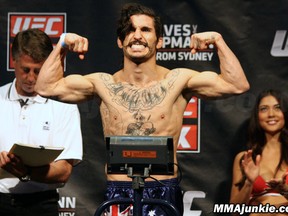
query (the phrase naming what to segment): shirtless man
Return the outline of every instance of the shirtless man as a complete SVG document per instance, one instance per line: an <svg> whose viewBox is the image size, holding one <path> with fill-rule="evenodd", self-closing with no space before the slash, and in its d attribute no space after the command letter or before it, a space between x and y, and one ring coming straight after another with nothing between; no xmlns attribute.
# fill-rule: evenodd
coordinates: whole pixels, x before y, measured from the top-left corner
<svg viewBox="0 0 288 216"><path fill-rule="evenodd" d="M57 45L41 69L35 88L40 95L47 97L52 97L60 101L76 103L93 98L96 94L101 100L100 109L105 136L112 135L130 135L173 136L175 155L182 126L183 113L192 95L200 97L220 97L235 94L241 94L249 89L249 85L239 61L227 45L220 34L216 32L207 32L191 35L191 52L195 54L198 50L205 49L211 44L215 45L220 61L220 74L210 71L199 72L191 69L184 68L168 69L156 64L156 52L162 45L162 28L160 20L151 9L137 4L133 4L123 7L117 31L118 36L117 41L119 48L123 50L124 58L124 67L112 75L108 73L98 72L86 75L70 75L63 78L63 60L68 50L78 53L80 59L84 59L84 55L88 50L88 39L73 33L68 33L60 39ZM144 193L150 197L156 194L156 198L166 199L172 203L181 211L183 210L182 203L181 191L177 186L171 191L162 185L158 186L164 189L168 195L161 196L154 191L156 185L150 188L147 181L145 185L148 189ZM116 191L117 183L121 182L121 187L126 182L130 182L124 191L131 195L131 179L124 175L107 175L108 185L107 198L113 198L112 194L120 195L124 193L123 187ZM170 177L164 176L154 176L161 180L171 187L177 178L177 171L175 167L175 175ZM164 214L160 207L152 208L156 215ZM143 215L147 215L151 209L144 209Z"/></svg>

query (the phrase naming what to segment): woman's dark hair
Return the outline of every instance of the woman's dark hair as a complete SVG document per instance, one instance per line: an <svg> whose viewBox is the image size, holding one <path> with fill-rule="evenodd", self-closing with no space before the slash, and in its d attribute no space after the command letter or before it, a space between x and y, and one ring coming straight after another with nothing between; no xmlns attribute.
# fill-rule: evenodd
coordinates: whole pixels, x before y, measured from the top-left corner
<svg viewBox="0 0 288 216"><path fill-rule="evenodd" d="M257 155L261 155L264 147L267 141L264 129L260 126L258 112L259 114L259 105L262 99L267 96L273 96L278 102L280 106L281 111L283 112L284 118L285 123L283 128L280 133L279 140L281 144L281 153L280 160L276 168L275 173L281 168L283 161L288 164L288 134L287 125L288 119L287 108L288 104L287 97L281 91L273 89L269 89L261 92L258 96L250 118L248 129L248 149L253 149L253 153L252 157L255 162ZM243 178L240 182L235 185L240 187L242 187L246 178L244 173L242 169ZM239 160L241 168L242 168L241 162L242 158Z"/></svg>
<svg viewBox="0 0 288 216"><path fill-rule="evenodd" d="M38 29L28 29L17 33L17 34L14 39L12 45L12 56L13 60L15 60L20 56L24 54L29 56L36 62L41 62L47 59L47 58L53 49L53 46L51 40L47 34L42 31Z"/></svg>
<svg viewBox="0 0 288 216"><path fill-rule="evenodd" d="M121 41L122 42L123 42L127 34L131 31L132 27L133 27L131 22L130 17L134 15L139 15L141 14L149 16L154 19L154 25L156 33L157 39L158 39L163 36L162 35L163 30L162 29L162 25L161 20L159 16L156 16L155 12L150 8L147 7L136 3L131 3L124 5L121 11L120 18L118 21L117 34L117 35Z"/></svg>
<svg viewBox="0 0 288 216"><path fill-rule="evenodd" d="M281 111L283 112L285 123L284 127L281 131L279 140L281 144L281 156L277 170L278 169L284 160L287 164L288 162L288 135L287 124L288 120L287 109L287 99L284 94L282 94L280 90L268 89L270 90L265 90L261 92L258 96L256 100L256 103L252 112L252 115L250 119L248 130L248 148L253 150L253 158L255 161L256 155L260 154L261 156L264 147L267 141L266 139L265 132L261 127L259 123L259 119L258 115L259 111L259 105L262 99L267 96L273 96L278 102L280 106Z"/></svg>

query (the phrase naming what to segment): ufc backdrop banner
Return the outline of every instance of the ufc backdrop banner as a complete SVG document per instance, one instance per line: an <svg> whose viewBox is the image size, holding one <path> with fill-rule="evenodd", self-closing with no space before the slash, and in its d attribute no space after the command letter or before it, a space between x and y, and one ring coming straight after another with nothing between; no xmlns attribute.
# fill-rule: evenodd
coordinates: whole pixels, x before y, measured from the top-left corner
<svg viewBox="0 0 288 216"><path fill-rule="evenodd" d="M168 0L164 1L147 0L137 1L153 8L162 17L164 34L164 41L163 46L157 53L157 63L168 68L185 67L201 71L208 70L220 72L217 51L212 45L206 50L193 55L189 52L190 34L206 31L216 31L221 33L225 41L237 56L243 67L251 86L250 90L243 94L225 99L211 100L200 100L195 97L191 98L184 114L183 123L177 155L182 174L181 186L184 194L184 216L213 215L221 215L213 211L214 204L224 204L229 202L233 162L235 154L246 148L246 121L249 117L258 92L265 88L276 88L288 93L288 41L288 0L276 1L264 0L260 1L226 0L219 1L205 0ZM66 74L80 73L85 74L97 71L104 71L112 74L122 68L122 54L116 43L116 25L120 9L123 4L134 1L92 0L85 0L79 1L73 0L51 1L27 0L0 0L0 46L0 85L13 81L14 75L10 49L12 41L18 31L29 28L38 28L46 32L56 44L62 32L74 32L89 38L89 51L82 62L77 55L69 53L65 62ZM64 188L60 189L59 216L92 216L103 200L106 183L104 168L106 160L106 151L97 99L78 104L81 115L82 130L84 142L84 161L74 168L72 176Z"/></svg>

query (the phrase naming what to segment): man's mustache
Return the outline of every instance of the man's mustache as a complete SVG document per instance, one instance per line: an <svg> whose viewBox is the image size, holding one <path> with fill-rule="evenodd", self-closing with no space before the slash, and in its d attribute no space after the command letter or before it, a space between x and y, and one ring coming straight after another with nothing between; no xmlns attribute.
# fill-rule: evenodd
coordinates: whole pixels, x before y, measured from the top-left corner
<svg viewBox="0 0 288 216"><path fill-rule="evenodd" d="M133 45L142 45L146 47L147 45L148 47L148 44L144 42L140 41L133 41L129 43L127 44L129 45L126 45L131 47Z"/></svg>

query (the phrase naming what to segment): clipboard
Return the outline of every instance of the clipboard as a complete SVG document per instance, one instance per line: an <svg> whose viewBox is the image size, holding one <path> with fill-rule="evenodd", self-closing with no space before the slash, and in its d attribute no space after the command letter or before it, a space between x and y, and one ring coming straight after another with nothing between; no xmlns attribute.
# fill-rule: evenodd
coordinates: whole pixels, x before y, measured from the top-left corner
<svg viewBox="0 0 288 216"><path fill-rule="evenodd" d="M64 149L64 147L44 146L39 145L39 146L35 145L31 145L19 143L14 143L9 152L9 153L13 153L21 158L25 165L30 166L41 166L46 165L50 163L56 159L62 152Z"/></svg>

